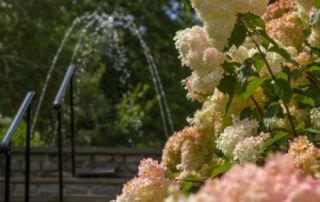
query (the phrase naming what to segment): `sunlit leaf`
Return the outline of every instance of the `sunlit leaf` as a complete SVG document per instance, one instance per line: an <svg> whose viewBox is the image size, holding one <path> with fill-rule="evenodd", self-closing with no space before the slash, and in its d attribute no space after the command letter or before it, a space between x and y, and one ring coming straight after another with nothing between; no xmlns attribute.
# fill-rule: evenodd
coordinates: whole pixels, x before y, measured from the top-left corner
<svg viewBox="0 0 320 202"><path fill-rule="evenodd" d="M249 81L246 87L246 89L244 93L242 95L244 99L248 99L255 91L256 89L262 85L264 81L268 79L267 77L261 77L259 78L255 78Z"/></svg>
<svg viewBox="0 0 320 202"><path fill-rule="evenodd" d="M265 149L266 149L273 144L278 141L285 137L289 136L289 134L287 133L277 133L276 135L271 138L270 138L264 142L263 147Z"/></svg>
<svg viewBox="0 0 320 202"><path fill-rule="evenodd" d="M281 99L287 102L289 102L292 96L292 92L291 90L290 83L287 81L283 79L277 79L275 80L275 84L274 86L276 95Z"/></svg>
<svg viewBox="0 0 320 202"><path fill-rule="evenodd" d="M211 174L211 177L215 177L219 175L227 172L232 168L233 164L232 162L226 162L226 163L214 169Z"/></svg>

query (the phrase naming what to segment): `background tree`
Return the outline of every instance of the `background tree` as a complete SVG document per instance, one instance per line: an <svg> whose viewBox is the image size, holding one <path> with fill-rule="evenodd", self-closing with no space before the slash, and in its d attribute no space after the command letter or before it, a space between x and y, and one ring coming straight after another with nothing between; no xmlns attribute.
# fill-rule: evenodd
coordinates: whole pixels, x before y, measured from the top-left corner
<svg viewBox="0 0 320 202"><path fill-rule="evenodd" d="M184 96L185 92L179 82L189 74L187 69L182 68L172 40L176 31L194 22L193 14L186 14L177 1L130 1L124 0L110 1L86 0L62 1L40 0L21 1L16 0L0 0L0 12L2 17L0 21L0 96L0 112L5 116L12 117L28 89L35 89L39 95L52 59L66 31L76 17L98 9L102 12L109 14L115 11L126 14L130 14L141 30L144 38L149 47L158 67L173 116L174 125L177 130L182 128L185 123L185 119L197 107L195 103L187 101ZM149 74L146 68L146 62L138 42L125 30L119 30L121 44L127 47L128 63L124 66L132 73L126 85L119 85L119 79L122 73L111 68L112 59L98 53L105 47L103 42L94 46L90 54L86 55L86 71L82 75L77 87L81 91L77 100L77 113L78 143L97 145L148 146L162 144L165 138L157 106L155 101L156 97ZM79 31L74 33L68 41L58 62L47 92L37 125L36 130L40 132L40 137L48 144L54 143L54 118L52 114L52 101L69 63L75 43L79 36ZM141 123L134 122L138 117Z"/></svg>

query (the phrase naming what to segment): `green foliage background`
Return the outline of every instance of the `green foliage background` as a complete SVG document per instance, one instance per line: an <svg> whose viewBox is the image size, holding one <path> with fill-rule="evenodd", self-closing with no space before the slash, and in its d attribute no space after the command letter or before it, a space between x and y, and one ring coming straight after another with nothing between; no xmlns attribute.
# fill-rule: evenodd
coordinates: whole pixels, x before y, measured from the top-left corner
<svg viewBox="0 0 320 202"><path fill-rule="evenodd" d="M181 80L190 74L187 68L182 68L172 39L176 31L195 23L192 13L186 13L180 2L173 0L169 1L155 0L151 1L119 0L115 1L111 0L76 0L70 1L56 0L30 0L26 1L16 0L0 0L0 64L0 112L5 116L13 117L27 91L33 89L39 94L52 59L66 31L76 17L88 12L92 12L98 9L102 12L109 14L114 11L132 15L137 25L144 30L143 35L158 66L173 117L174 125L177 131L187 124L185 120L197 108L196 104L186 100L185 91L180 84ZM142 51L138 41L125 30L119 30L121 44L127 47L128 62L125 67L131 71L131 76L128 83L123 86L119 85L119 73L110 68L113 58L105 57L98 52L104 47L102 42L93 47L86 47L91 50L91 54L85 55L85 73L81 73L81 81L76 85L78 92L76 115L77 129L77 144L86 144L98 146L158 146L164 143L166 138L163 131L156 101L156 97ZM36 128L41 140L47 145L55 145L55 124L52 106L52 101L69 63L75 43L79 36L79 29L69 39L59 60L48 89ZM96 40L88 38L88 44ZM69 122L65 113L65 125ZM68 132L66 127L64 135Z"/></svg>

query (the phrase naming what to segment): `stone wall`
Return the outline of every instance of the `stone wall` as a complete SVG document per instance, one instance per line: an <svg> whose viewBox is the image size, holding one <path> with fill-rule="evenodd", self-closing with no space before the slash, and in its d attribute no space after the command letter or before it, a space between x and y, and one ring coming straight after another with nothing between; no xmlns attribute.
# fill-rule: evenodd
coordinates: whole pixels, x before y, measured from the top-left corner
<svg viewBox="0 0 320 202"><path fill-rule="evenodd" d="M131 177L137 173L137 170L140 160L149 157L160 160L161 156L161 149L148 149L120 148L101 148L103 147L92 148L78 147L76 150L76 163L77 169L90 168L103 168L107 169L111 167L116 169L117 175L124 177ZM58 160L57 149L51 148L40 148L38 149L32 149L31 154L31 176L40 177L46 177L57 176L58 166ZM23 149L14 149L12 152L12 176L17 176L15 177L23 176L25 160ZM71 166L70 153L67 148L63 150L64 173L66 175L70 175ZM0 176L4 176L4 157L1 157L0 164Z"/></svg>
<svg viewBox="0 0 320 202"><path fill-rule="evenodd" d="M161 149L142 149L120 148L85 148L78 147L76 150L76 164L78 169L85 168L98 168L107 169L111 167L116 169L114 174L110 176L85 178L72 178L70 172L71 168L70 153L66 148L63 153L64 161L64 202L83 202L92 201L97 202L108 201L115 198L117 194L120 194L124 183L137 174L137 170L140 160L149 157L160 160L161 154ZM42 149L33 149L31 155L31 180L30 189L32 202L58 202L58 158L56 149L48 148ZM15 148L12 152L12 165L11 194L13 202L20 202L24 201L24 167L25 161L24 150ZM4 182L4 156L0 156L0 202L3 202Z"/></svg>

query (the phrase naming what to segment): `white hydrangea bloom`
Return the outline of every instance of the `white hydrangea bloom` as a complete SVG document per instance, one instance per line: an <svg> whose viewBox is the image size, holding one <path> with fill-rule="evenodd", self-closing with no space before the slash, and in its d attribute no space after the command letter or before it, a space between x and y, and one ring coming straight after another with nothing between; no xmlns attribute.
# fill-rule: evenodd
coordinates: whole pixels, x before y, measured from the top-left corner
<svg viewBox="0 0 320 202"><path fill-rule="evenodd" d="M193 71L192 75L184 81L185 87L188 91L188 97L193 100L204 101L208 95L212 95L215 88L219 83L223 76L224 71L221 65L225 59L225 55L210 45L205 35L202 27L198 26L194 26L194 27L178 32L175 38L176 46L179 51L181 60L183 65L189 66Z"/></svg>
<svg viewBox="0 0 320 202"><path fill-rule="evenodd" d="M314 128L316 129L320 129L320 108L315 108L313 109L312 109L310 113L311 121L313 125Z"/></svg>
<svg viewBox="0 0 320 202"><path fill-rule="evenodd" d="M224 54L220 52L216 49L212 47L209 43L202 27L198 26L195 26L182 31L179 31L174 38L176 47L179 51L181 60L182 60L182 64L188 66L198 74L203 75L216 69L223 69L220 65L224 62L225 58Z"/></svg>
<svg viewBox="0 0 320 202"><path fill-rule="evenodd" d="M267 138L268 139L270 136L271 135L262 133L258 136L253 137L248 137L243 140L237 144L233 152L233 154L234 160L238 160L240 163L249 162L255 162L259 159L258 158L262 151L263 144Z"/></svg>
<svg viewBox="0 0 320 202"><path fill-rule="evenodd" d="M215 47L221 51L223 50L227 43L227 41L230 36L236 22L237 14L240 13L251 12L257 15L262 15L265 11L267 7L268 0L230 0L226 1L216 0L192 0L192 5L195 9L198 15L204 23L209 39L210 43Z"/></svg>
<svg viewBox="0 0 320 202"><path fill-rule="evenodd" d="M232 126L230 126L226 127L224 131L216 141L217 145L218 150L219 149L225 154L229 156L232 156L237 144L243 140L248 137L250 137L257 133L257 130L259 125L257 121L255 120L243 119L245 120L238 121L236 120Z"/></svg>

